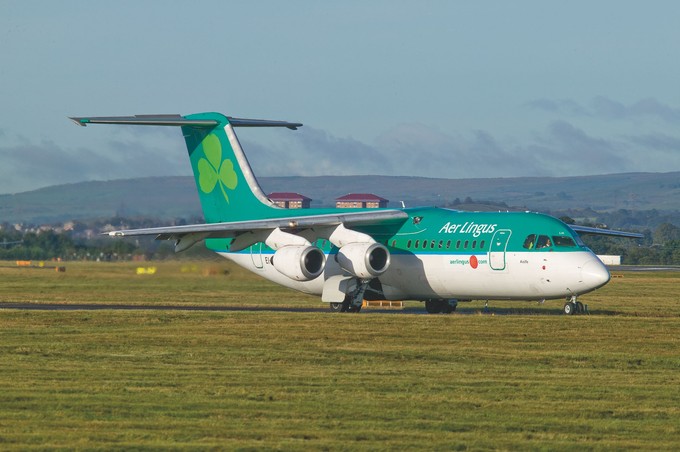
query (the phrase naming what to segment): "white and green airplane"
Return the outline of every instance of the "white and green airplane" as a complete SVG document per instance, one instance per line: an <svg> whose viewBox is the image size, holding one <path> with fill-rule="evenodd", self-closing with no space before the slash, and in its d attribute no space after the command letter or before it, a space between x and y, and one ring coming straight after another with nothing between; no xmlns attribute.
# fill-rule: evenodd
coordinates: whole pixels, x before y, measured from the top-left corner
<svg viewBox="0 0 680 452"><path fill-rule="evenodd" d="M201 241L211 250L268 280L305 293L319 295L332 311L359 312L363 300L421 300L429 313L453 312L459 301L482 300L527 300L566 299L564 314L584 312L584 306L576 297L604 286L611 279L608 270L593 252L584 245L576 232L640 238L639 234L567 225L551 216L527 212L465 212L433 207L390 209L319 209L289 210L278 207L262 192L234 131L234 127L285 127L295 130L303 124L289 122L235 118L216 113L202 113L190 115L145 115L125 117L84 117L70 118L79 125L98 124L120 124L180 127L185 139L206 223L180 226L113 231L109 235L116 237L155 235L157 240L175 240L175 251L180 252Z"/></svg>

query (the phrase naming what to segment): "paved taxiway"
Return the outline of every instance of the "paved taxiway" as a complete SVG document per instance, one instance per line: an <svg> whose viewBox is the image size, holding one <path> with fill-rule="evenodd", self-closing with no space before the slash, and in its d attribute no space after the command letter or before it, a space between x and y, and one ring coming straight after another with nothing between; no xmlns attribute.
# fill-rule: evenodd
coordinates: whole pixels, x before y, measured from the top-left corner
<svg viewBox="0 0 680 452"><path fill-rule="evenodd" d="M53 303L30 303L0 302L0 310L53 311L103 311L107 310L130 311L193 311L198 312L202 311L223 312L280 312L303 313L322 313L330 315L343 315L339 313L331 312L327 306L305 307L253 306L207 306L157 305L98 304L84 303L73 304ZM491 302L488 309L478 306L459 309L451 315L551 315L562 315L561 304L557 303L554 310L540 309L532 309L530 305L537 302L528 302L520 304L516 308L506 307L494 307ZM403 309L393 309L374 307L365 308L360 311L360 315L371 314L395 314L436 315L438 314L428 314L424 308L416 305ZM612 314L610 311L603 314Z"/></svg>
<svg viewBox="0 0 680 452"><path fill-rule="evenodd" d="M85 310L89 311L106 310L148 310L169 311L173 310L180 311L269 311L292 312L326 312L330 310L326 307L288 307L266 306L192 306L170 305L137 305L115 304L73 304L51 303L0 303L0 309L38 310L53 311L66 311Z"/></svg>

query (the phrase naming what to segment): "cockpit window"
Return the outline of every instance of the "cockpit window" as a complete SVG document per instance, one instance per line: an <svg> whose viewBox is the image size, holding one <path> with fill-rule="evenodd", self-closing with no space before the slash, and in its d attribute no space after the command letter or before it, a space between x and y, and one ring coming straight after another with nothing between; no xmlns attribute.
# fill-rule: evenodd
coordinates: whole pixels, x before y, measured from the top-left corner
<svg viewBox="0 0 680 452"><path fill-rule="evenodd" d="M565 247L575 247L576 245L574 241L571 237L561 236L553 236L552 238L554 243L556 246Z"/></svg>
<svg viewBox="0 0 680 452"><path fill-rule="evenodd" d="M544 235L540 235L537 240L536 243L536 249L546 248L552 246L552 243L549 237Z"/></svg>
<svg viewBox="0 0 680 452"><path fill-rule="evenodd" d="M523 247L526 249L533 249L536 237L536 235L534 234L530 234L532 235L527 236L524 242Z"/></svg>

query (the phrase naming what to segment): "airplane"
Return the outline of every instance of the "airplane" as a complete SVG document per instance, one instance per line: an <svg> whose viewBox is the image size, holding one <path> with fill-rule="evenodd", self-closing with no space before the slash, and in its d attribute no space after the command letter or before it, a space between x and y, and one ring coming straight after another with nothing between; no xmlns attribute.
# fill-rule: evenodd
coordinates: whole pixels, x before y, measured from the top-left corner
<svg viewBox="0 0 680 452"><path fill-rule="evenodd" d="M269 280L300 292L317 295L335 312L360 312L363 300L416 300L424 302L427 313L452 313L460 301L483 300L565 300L563 314L585 313L584 305L577 297L604 286L611 279L608 269L582 241L578 233L641 238L640 234L565 224L554 217L534 212L467 212L435 207L346 209L338 208L291 210L277 207L262 191L235 133L236 127L283 127L297 131L301 123L229 117L219 113L200 113L188 115L148 115L101 117L70 117L77 125L114 124L180 127L184 136L205 220L203 224L111 231L111 237L154 236L159 240L175 240L175 252L181 252L202 241L208 249Z"/></svg>

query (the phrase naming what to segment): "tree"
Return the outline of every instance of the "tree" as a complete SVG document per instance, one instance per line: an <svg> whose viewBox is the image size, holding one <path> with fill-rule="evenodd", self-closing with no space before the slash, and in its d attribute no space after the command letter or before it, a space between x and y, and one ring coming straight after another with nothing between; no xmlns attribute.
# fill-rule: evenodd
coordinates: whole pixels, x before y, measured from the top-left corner
<svg viewBox="0 0 680 452"><path fill-rule="evenodd" d="M657 227L653 235L654 243L658 245L664 245L668 242L673 241L680 240L680 228L671 223L663 223Z"/></svg>

